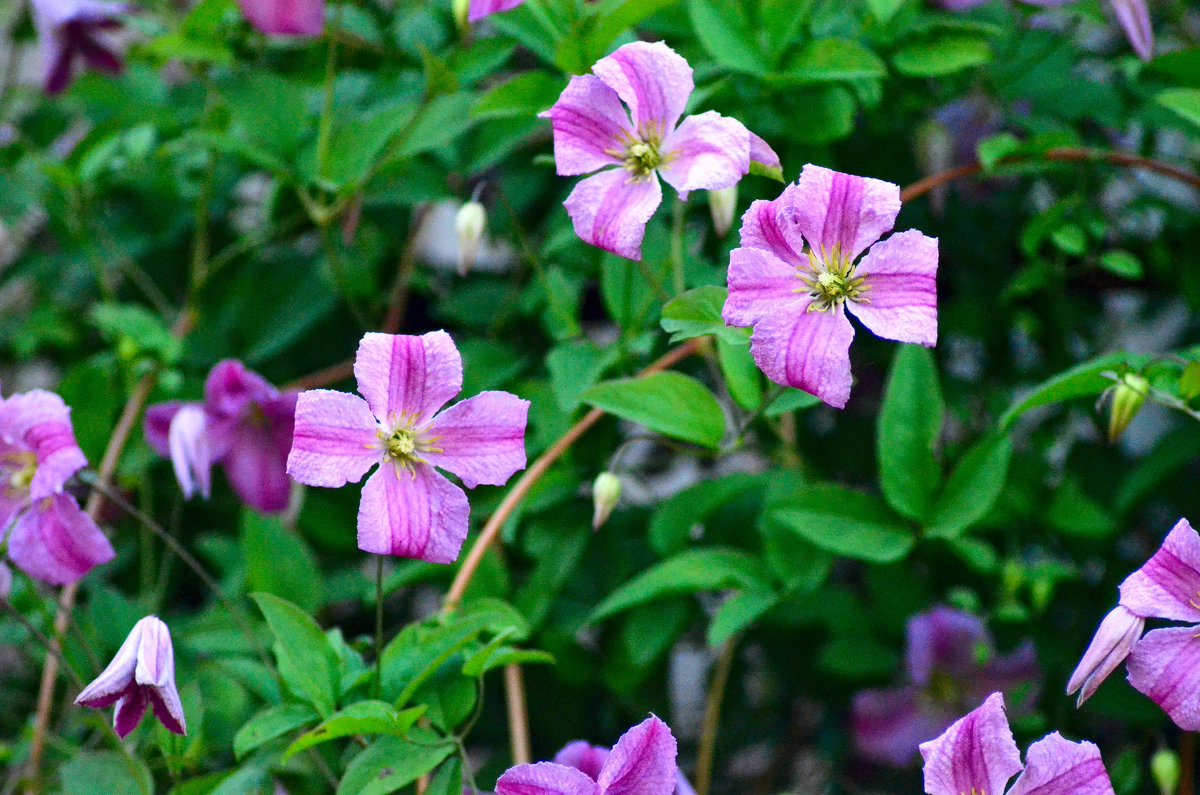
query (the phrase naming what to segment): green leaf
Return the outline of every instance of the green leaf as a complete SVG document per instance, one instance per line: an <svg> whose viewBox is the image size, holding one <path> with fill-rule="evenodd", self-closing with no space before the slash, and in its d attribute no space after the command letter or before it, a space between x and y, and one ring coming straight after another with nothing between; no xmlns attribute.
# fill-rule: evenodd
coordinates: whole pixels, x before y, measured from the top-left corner
<svg viewBox="0 0 1200 795"><path fill-rule="evenodd" d="M246 508L242 513L240 544L247 567L246 586L248 590L270 593L280 597L290 596L297 600L297 606L307 613L312 613L323 605L323 582L316 559L302 538L284 526L279 518L261 514Z"/></svg>
<svg viewBox="0 0 1200 795"><path fill-rule="evenodd" d="M731 637L745 629L764 614L779 603L781 595L771 590L747 590L738 593L725 600L715 614L707 630L706 641L710 647L718 647Z"/></svg>
<svg viewBox="0 0 1200 795"><path fill-rule="evenodd" d="M1112 385L1112 381L1102 376L1103 372L1118 370L1125 366L1138 371L1151 358L1144 354L1113 352L1085 362L1056 375L1044 382L1011 406L1000 419L1000 427L1008 432L1023 413L1039 407L1071 400L1099 395L1103 390Z"/></svg>
<svg viewBox="0 0 1200 795"><path fill-rule="evenodd" d="M754 28L747 17L744 4L738 0L690 0L688 7L693 26L700 43L717 62L731 70L762 76L768 73L769 65L758 43Z"/></svg>
<svg viewBox="0 0 1200 795"><path fill-rule="evenodd" d="M882 23L887 24L903 6L906 0L867 0L867 6L875 17Z"/></svg>
<svg viewBox="0 0 1200 795"><path fill-rule="evenodd" d="M715 449L719 446L725 430L725 416L719 404L708 389L694 379L676 372L662 372L639 378L622 379L603 382L585 392L582 396L583 401L608 413L639 424L664 435Z"/></svg>
<svg viewBox="0 0 1200 795"><path fill-rule="evenodd" d="M337 656L328 639L312 617L291 603L269 593L253 593L249 595L257 603L277 641L275 649L281 673L288 684L311 703L323 718L333 713L337 690L335 675L338 664Z"/></svg>
<svg viewBox="0 0 1200 795"><path fill-rule="evenodd" d="M1157 55L1145 68L1141 75L1160 79L1184 87L1200 89L1200 47L1192 47Z"/></svg>
<svg viewBox="0 0 1200 795"><path fill-rule="evenodd" d="M1056 488L1049 507L1045 514L1045 520L1054 528L1065 534L1093 537L1107 537L1117 530L1116 518L1105 508L1086 495L1075 478L1067 476Z"/></svg>
<svg viewBox="0 0 1200 795"><path fill-rule="evenodd" d="M76 752L59 769L63 795L154 795L154 781L149 770L141 760L129 754L110 751L94 752Z"/></svg>
<svg viewBox="0 0 1200 795"><path fill-rule="evenodd" d="M375 166L388 143L416 117L419 108L412 98L403 97L390 103L347 119L333 134L324 164L324 173L317 173L315 149L310 155L310 166L305 170L309 177L333 189L356 185L366 177Z"/></svg>
<svg viewBox="0 0 1200 795"><path fill-rule="evenodd" d="M1195 125L1200 126L1200 88L1175 88L1165 90L1159 93L1155 98L1158 103Z"/></svg>
<svg viewBox="0 0 1200 795"><path fill-rule="evenodd" d="M748 341L748 329L727 326L722 318L722 311L728 292L726 288L712 285L692 289L670 300L662 307L661 327L672 335L670 341L675 342L707 335L716 335L730 344L746 345Z"/></svg>
<svg viewBox="0 0 1200 795"><path fill-rule="evenodd" d="M977 155L985 170L992 170L1004 158L1018 151L1021 147L1021 142L1013 134L1005 132L985 138L977 145Z"/></svg>
<svg viewBox="0 0 1200 795"><path fill-rule="evenodd" d="M763 377L754 360L746 344L731 344L718 336L717 343L718 362L727 387L731 396L738 405L750 412L758 409L763 399Z"/></svg>
<svg viewBox="0 0 1200 795"><path fill-rule="evenodd" d="M318 719L318 715L305 705L293 704L281 704L268 707L254 716L239 729L233 738L233 749L235 756L239 760L251 751L272 740Z"/></svg>
<svg viewBox="0 0 1200 795"><path fill-rule="evenodd" d="M306 94L302 86L262 69L243 69L220 90L230 113L230 133L270 152L275 156L285 160L291 157L312 128L308 121Z"/></svg>
<svg viewBox="0 0 1200 795"><path fill-rule="evenodd" d="M681 551L687 547L691 528L701 523L712 513L735 498L752 490L765 488L765 475L745 473L734 473L720 478L702 482L686 488L659 503L654 510L649 523L649 542L659 554L666 555Z"/></svg>
<svg viewBox="0 0 1200 795"><path fill-rule="evenodd" d="M660 10L675 5L679 0L612 0L594 6L597 22L594 28L586 37L583 44L589 56L589 62L593 62L603 55L619 34L648 18Z"/></svg>
<svg viewBox="0 0 1200 795"><path fill-rule="evenodd" d="M942 474L935 452L943 422L944 406L935 359L928 348L907 344L899 347L893 361L877 423L877 454L881 488L885 498L894 509L906 517L919 520L926 515L941 484Z"/></svg>
<svg viewBox="0 0 1200 795"><path fill-rule="evenodd" d="M158 315L137 304L104 302L93 306L89 314L90 320L107 340L119 346L132 342L136 352L152 356L162 363L170 365L177 361L182 351L182 345Z"/></svg>
<svg viewBox="0 0 1200 795"><path fill-rule="evenodd" d="M958 463L934 505L926 524L926 531L929 536L950 538L957 537L964 530L984 517L992 508L1004 488L1012 448L1007 436L1000 435L983 439L968 451Z"/></svg>
<svg viewBox="0 0 1200 795"><path fill-rule="evenodd" d="M477 119L483 119L534 115L549 108L558 98L564 86L562 79L547 72L536 70L525 72L510 80L494 87L483 96L472 110L472 116Z"/></svg>
<svg viewBox="0 0 1200 795"><path fill-rule="evenodd" d="M330 740L353 735L380 734L403 737L426 711L424 705L400 711L388 703L374 700L364 700L352 704L327 719L310 731L300 736L284 751L281 761L285 763L297 753Z"/></svg>
<svg viewBox="0 0 1200 795"><path fill-rule="evenodd" d="M405 136L397 154L397 159L408 158L446 145L467 131L475 122L471 112L475 102L475 94L463 92L455 94L440 96L431 101L419 114Z"/></svg>
<svg viewBox="0 0 1200 795"><path fill-rule="evenodd" d="M1120 249L1113 249L1102 254L1098 260L1100 267L1109 272L1127 279L1134 280L1141 279L1144 274L1143 264L1137 256L1126 250Z"/></svg>
<svg viewBox="0 0 1200 795"><path fill-rule="evenodd" d="M890 563L904 558L914 546L914 536L898 517L891 513L884 503L871 495L832 485L819 485L805 489L770 507L764 517L764 521L776 523L791 530L821 548L839 555L875 563Z"/></svg>
<svg viewBox="0 0 1200 795"><path fill-rule="evenodd" d="M893 57L893 66L902 74L912 77L937 77L951 74L985 64L991 60L992 52L987 40L981 37L963 33L954 32L925 37L906 44Z"/></svg>
<svg viewBox="0 0 1200 795"><path fill-rule="evenodd" d="M886 65L874 52L851 40L834 38L810 40L789 60L779 76L788 82L799 84L883 79L887 74Z"/></svg>
<svg viewBox="0 0 1200 795"><path fill-rule="evenodd" d="M816 663L822 670L840 677L853 678L871 678L887 676L896 668L897 656L893 650L868 635L862 634L836 637L823 647Z"/></svg>
<svg viewBox="0 0 1200 795"><path fill-rule="evenodd" d="M378 739L351 761L336 791L337 795L387 795L413 783L421 776L433 770L455 750L454 744L430 731L414 731L407 740L385 735Z"/></svg>
<svg viewBox="0 0 1200 795"><path fill-rule="evenodd" d="M636 606L676 595L729 588L753 589L759 591L770 590L762 561L742 551L728 548L709 547L686 551L653 566L609 595L591 614L589 621L594 623Z"/></svg>
<svg viewBox="0 0 1200 795"><path fill-rule="evenodd" d="M789 387L770 403L764 412L767 417L775 417L790 411L805 410L821 404L820 398L802 390Z"/></svg>

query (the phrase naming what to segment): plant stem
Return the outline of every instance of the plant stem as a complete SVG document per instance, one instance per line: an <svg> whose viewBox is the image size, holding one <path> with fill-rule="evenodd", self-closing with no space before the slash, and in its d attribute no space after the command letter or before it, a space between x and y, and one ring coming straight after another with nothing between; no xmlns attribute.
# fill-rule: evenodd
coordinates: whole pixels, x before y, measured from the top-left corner
<svg viewBox="0 0 1200 795"><path fill-rule="evenodd" d="M684 270L684 248L683 244L684 226L686 205L684 201L677 198L672 207L671 260L675 294L680 295L686 290L686 280Z"/></svg>
<svg viewBox="0 0 1200 795"><path fill-rule="evenodd" d="M1182 732L1180 740L1180 781L1175 795L1194 795L1195 789L1195 735L1191 732Z"/></svg>
<svg viewBox="0 0 1200 795"><path fill-rule="evenodd" d="M383 585L384 568L382 555L376 555L376 588L375 643L375 690L377 699L382 699L382 674L384 590Z"/></svg>
<svg viewBox="0 0 1200 795"><path fill-rule="evenodd" d="M324 87L324 99L322 112L318 125L318 138L316 150L317 174L319 178L324 179L329 150L331 145L337 59L337 48L340 29L342 7L339 3L335 8L327 33L328 43L325 66Z"/></svg>
<svg viewBox="0 0 1200 795"><path fill-rule="evenodd" d="M531 760L531 744L522 669L518 663L510 663L504 666L504 679L512 759L514 765L528 764Z"/></svg>
<svg viewBox="0 0 1200 795"><path fill-rule="evenodd" d="M722 704L735 655L737 637L731 637L723 645L715 667L709 687L698 752L695 785L697 795L708 795L711 785L715 754L716 740L718 732Z"/></svg>

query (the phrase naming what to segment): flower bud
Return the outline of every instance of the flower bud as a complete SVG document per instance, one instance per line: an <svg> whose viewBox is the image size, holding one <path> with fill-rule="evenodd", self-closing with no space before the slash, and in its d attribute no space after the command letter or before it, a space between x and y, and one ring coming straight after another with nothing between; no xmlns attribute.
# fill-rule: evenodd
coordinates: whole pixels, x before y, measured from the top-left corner
<svg viewBox="0 0 1200 795"><path fill-rule="evenodd" d="M452 9L455 22L459 31L466 31L469 27L469 18L470 0L452 0Z"/></svg>
<svg viewBox="0 0 1200 795"><path fill-rule="evenodd" d="M1119 605L1103 619L1092 641L1070 679L1066 691L1070 695L1079 690L1078 706L1088 699L1096 690L1106 677L1124 661L1141 635L1145 625L1145 619Z"/></svg>
<svg viewBox="0 0 1200 795"><path fill-rule="evenodd" d="M487 227L487 216L484 207L478 201L468 201L458 210L455 223L458 240L458 263L460 276L465 276L473 267Z"/></svg>
<svg viewBox="0 0 1200 795"><path fill-rule="evenodd" d="M1150 382L1142 376L1134 373L1126 373L1112 390L1109 399L1109 412L1108 435L1109 443L1114 442L1132 421L1144 402L1150 388Z"/></svg>
<svg viewBox="0 0 1200 795"><path fill-rule="evenodd" d="M708 197L713 225L717 236L721 238L725 237L732 225L736 210L738 198L738 186L735 184L726 188L708 191Z"/></svg>
<svg viewBox="0 0 1200 795"><path fill-rule="evenodd" d="M1200 395L1200 362L1193 361L1188 363L1180 377L1179 388L1180 395L1185 401L1189 401Z"/></svg>
<svg viewBox="0 0 1200 795"><path fill-rule="evenodd" d="M1174 795L1181 777L1181 763L1177 754L1172 750L1164 748L1157 751L1150 760L1150 767L1151 773L1161 795Z"/></svg>
<svg viewBox="0 0 1200 795"><path fill-rule="evenodd" d="M593 530L599 529L610 516L620 497L621 491L621 484L619 478L611 472L603 471L597 477L593 486L594 513L593 518Z"/></svg>
<svg viewBox="0 0 1200 795"><path fill-rule="evenodd" d="M207 420L204 409L196 405L186 405L178 410L170 422L168 433L168 447L175 474L185 498L189 499L198 491L206 500L210 495L210 485L211 453L208 435Z"/></svg>

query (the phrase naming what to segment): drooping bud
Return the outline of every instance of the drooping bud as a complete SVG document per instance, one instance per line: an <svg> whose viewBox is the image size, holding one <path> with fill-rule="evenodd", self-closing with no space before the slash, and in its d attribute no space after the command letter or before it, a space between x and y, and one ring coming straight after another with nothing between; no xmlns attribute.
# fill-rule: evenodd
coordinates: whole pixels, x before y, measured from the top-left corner
<svg viewBox="0 0 1200 795"><path fill-rule="evenodd" d="M483 205L473 200L466 203L458 210L455 222L458 239L458 263L460 276L466 276L474 265L487 227L487 216Z"/></svg>
<svg viewBox="0 0 1200 795"><path fill-rule="evenodd" d="M1141 635L1145 625L1145 619L1119 605L1103 619L1092 641L1070 679L1066 691L1069 696L1079 690L1077 706L1089 699L1106 677L1124 661Z"/></svg>
<svg viewBox="0 0 1200 795"><path fill-rule="evenodd" d="M738 198L738 186L735 184L726 188L708 191L708 197L714 230L719 238L724 238L731 227L735 216Z"/></svg>
<svg viewBox="0 0 1200 795"><path fill-rule="evenodd" d="M1143 404L1149 392L1150 384L1146 378L1135 373L1126 373L1111 391L1108 397L1109 408L1108 435L1109 443L1114 442L1133 420Z"/></svg>
<svg viewBox="0 0 1200 795"><path fill-rule="evenodd" d="M211 485L210 472L212 461L207 431L207 419L202 407L194 405L186 405L179 409L171 420L168 433L168 444L170 456L176 477L185 498L190 498L197 490L205 498L209 498Z"/></svg>
<svg viewBox="0 0 1200 795"><path fill-rule="evenodd" d="M1169 749L1164 748L1157 751L1150 760L1150 768L1152 776L1161 795L1174 795L1180 780L1182 771L1180 759L1176 753Z"/></svg>
<svg viewBox="0 0 1200 795"><path fill-rule="evenodd" d="M452 5L453 14L457 27L459 31L466 31L469 27L469 20L470 0L453 0Z"/></svg>
<svg viewBox="0 0 1200 795"><path fill-rule="evenodd" d="M1185 401L1189 401L1200 395L1200 362L1192 361L1188 363L1180 377L1179 388L1180 395Z"/></svg>
<svg viewBox="0 0 1200 795"><path fill-rule="evenodd" d="M614 509L621 495L621 483L619 478L611 472L603 471L597 477L593 486L593 500L594 504L593 529L597 530L605 523Z"/></svg>

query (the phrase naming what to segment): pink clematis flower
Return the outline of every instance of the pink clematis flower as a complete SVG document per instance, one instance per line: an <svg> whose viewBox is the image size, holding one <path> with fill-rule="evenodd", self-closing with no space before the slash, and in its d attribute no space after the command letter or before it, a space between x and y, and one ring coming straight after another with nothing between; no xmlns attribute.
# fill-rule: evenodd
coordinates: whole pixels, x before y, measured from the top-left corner
<svg viewBox="0 0 1200 795"><path fill-rule="evenodd" d="M210 495L210 469L213 464L221 463L233 488L242 500L258 510L269 513L283 511L289 503L291 483L285 469L291 444L297 392L281 393L263 378L235 360L224 360L214 367L206 379L204 403L168 402L151 406L146 413L145 434L150 445L161 455L171 460L182 491L187 499L197 492L207 499Z"/></svg>
<svg viewBox="0 0 1200 795"><path fill-rule="evenodd" d="M664 43L632 42L596 62L591 75L574 76L556 103L539 116L551 119L557 172L561 177L599 172L578 183L564 204L580 238L592 245L638 261L646 224L663 198L659 175L685 199L691 190L719 190L738 183L755 161L769 170L779 170L779 159L767 144L738 122L711 111L680 120L694 85L691 66Z"/></svg>
<svg viewBox="0 0 1200 795"><path fill-rule="evenodd" d="M875 242L892 227L900 208L899 187L888 182L845 174L809 164L803 167L799 180L774 201L755 201L743 217L741 247L732 251L723 319L729 326L754 327L750 349L757 364L771 380L806 390L833 406L845 407L852 382L848 349L855 333L845 313L849 309L869 330L887 339L933 346L937 337L936 288L937 240L912 229Z"/></svg>
<svg viewBox="0 0 1200 795"><path fill-rule="evenodd" d="M16 394L0 403L0 532L8 532L8 553L14 564L30 576L56 585L77 581L95 566L113 559L114 552L106 537L92 519L82 511L76 499L62 491L67 480L87 462L75 439L69 416L70 410L58 395L38 390Z"/></svg>
<svg viewBox="0 0 1200 795"><path fill-rule="evenodd" d="M114 729L123 739L137 726L148 706L167 729L177 734L186 735L185 719L174 677L174 652L168 627L154 615L138 620L106 669L78 695L75 704L102 709L115 703Z"/></svg>
<svg viewBox="0 0 1200 795"><path fill-rule="evenodd" d="M325 0L238 0L238 4L247 21L256 29L267 35L318 36L323 30Z"/></svg>
<svg viewBox="0 0 1200 795"><path fill-rule="evenodd" d="M510 10L522 4L526 0L469 0L468 21L473 22L477 21L492 14Z"/></svg>
<svg viewBox="0 0 1200 795"><path fill-rule="evenodd" d="M121 17L132 10L132 6L124 3L95 0L32 0L33 17L38 36L44 71L43 90L49 94L57 94L64 90L71 81L75 60L78 55L89 68L113 74L121 73L123 66L121 60L104 42L98 32L118 27L121 23Z"/></svg>
<svg viewBox="0 0 1200 795"><path fill-rule="evenodd" d="M587 770L574 766L552 762L519 765L506 771L497 782L495 795L672 795L677 785L676 741L666 724L653 715L626 732L603 760L591 759Z"/></svg>
<svg viewBox="0 0 1200 795"><path fill-rule="evenodd" d="M963 795L967 793L1003 795L1006 783L1014 774L1021 773L1006 795L1113 795L1113 789L1097 747L1089 742L1070 742L1054 732L1031 745L1027 753L1027 764L1023 766L1005 714L1003 697L995 692L980 706L956 722L938 738L921 744L920 751L924 759L924 790L929 795Z"/></svg>
<svg viewBox="0 0 1200 795"><path fill-rule="evenodd" d="M456 474L469 489L479 484L501 485L526 464L524 438L529 401L501 391L488 391L438 412L462 388L462 357L447 332L437 331L420 336L368 333L362 338L353 368L360 392L365 398L328 389L302 392L297 403L294 439L286 470L299 482L314 486L337 487L359 480L376 463L380 467L364 484L358 517L358 545L363 551L448 563L455 561L468 530L469 505L465 493L434 469L435 465Z"/></svg>
<svg viewBox="0 0 1200 795"><path fill-rule="evenodd" d="M594 781L598 780L601 772L611 753L610 749L592 745L585 741L573 741L561 749L552 760L555 764L577 769L589 776ZM676 785L672 795L696 795L694 790L681 771L677 770L676 777Z"/></svg>
<svg viewBox="0 0 1200 795"><path fill-rule="evenodd" d="M1153 51L1153 32L1146 0L1108 0L1113 12L1132 47L1139 57L1147 61L1151 59ZM933 0L935 4L952 11L968 10L983 4L989 0ZM1074 0L1021 0L1024 4L1045 7L1055 7L1064 5Z"/></svg>

